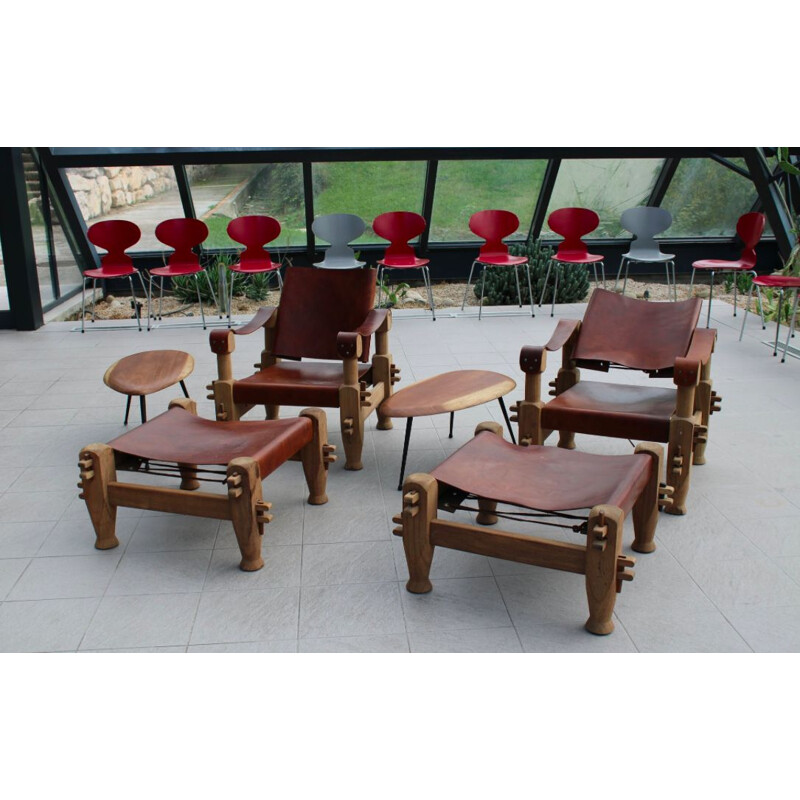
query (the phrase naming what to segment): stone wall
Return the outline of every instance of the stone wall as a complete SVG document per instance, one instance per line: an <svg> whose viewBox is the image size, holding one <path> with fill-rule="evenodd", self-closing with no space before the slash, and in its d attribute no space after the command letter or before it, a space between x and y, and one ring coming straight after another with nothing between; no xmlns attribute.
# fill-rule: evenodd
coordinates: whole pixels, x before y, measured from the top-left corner
<svg viewBox="0 0 800 800"><path fill-rule="evenodd" d="M84 219L89 220L108 213L112 209L134 205L177 187L174 171L171 167L149 167L113 167L77 168L68 170L68 177Z"/></svg>

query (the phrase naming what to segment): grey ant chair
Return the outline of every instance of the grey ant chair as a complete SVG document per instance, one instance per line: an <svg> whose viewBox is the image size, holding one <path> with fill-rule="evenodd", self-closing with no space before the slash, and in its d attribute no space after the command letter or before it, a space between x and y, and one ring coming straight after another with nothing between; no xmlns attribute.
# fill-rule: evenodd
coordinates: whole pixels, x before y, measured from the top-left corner
<svg viewBox="0 0 800 800"><path fill-rule="evenodd" d="M654 237L669 228L672 223L672 215L667 209L656 207L640 206L625 211L619 220L623 228L633 234L634 238L631 242L629 251L622 255L615 285L615 290L624 266L624 278L622 292L624 296L627 283L629 263L633 262L646 263L663 263L666 271L667 287L673 286L673 300L677 301L674 255L663 253Z"/></svg>
<svg viewBox="0 0 800 800"><path fill-rule="evenodd" d="M316 218L312 224L312 230L315 236L331 244L325 253L322 261L313 265L317 267L331 269L349 269L363 267L365 263L356 259L355 254L349 243L361 236L366 228L364 220L357 215L351 214L338 213L325 215Z"/></svg>

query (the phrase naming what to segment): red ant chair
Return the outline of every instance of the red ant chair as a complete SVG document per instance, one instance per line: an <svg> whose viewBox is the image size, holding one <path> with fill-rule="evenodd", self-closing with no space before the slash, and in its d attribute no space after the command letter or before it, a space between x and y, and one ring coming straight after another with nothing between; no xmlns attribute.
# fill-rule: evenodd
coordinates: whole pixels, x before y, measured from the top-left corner
<svg viewBox="0 0 800 800"><path fill-rule="evenodd" d="M743 243L743 247L739 260L731 260L709 259L694 262L692 266L692 276L690 284L690 294L693 286L696 269L710 271L710 286L706 328L709 327L711 307L713 297L714 279L715 272L735 274L749 272L754 278L758 275L755 270L756 260L755 246L760 241L766 221L765 214L757 212L751 212L741 216L737 222L736 231ZM733 315L736 316L737 283L734 278L734 302Z"/></svg>
<svg viewBox="0 0 800 800"><path fill-rule="evenodd" d="M192 218L176 218L161 222L155 229L155 234L158 240L174 249L166 266L152 269L150 273L151 287L150 294L152 298L152 275L160 277L160 288L158 318L162 319L162 309L164 277L172 278L183 276L190 276L194 277L198 300L200 307L203 328L206 329L206 325L199 286L199 274L205 274L215 305L217 301L209 275L199 263L199 258L192 248L199 246L208 236L208 227L203 221Z"/></svg>
<svg viewBox="0 0 800 800"><path fill-rule="evenodd" d="M531 306L531 315L535 317L533 295L531 287L529 266L527 257L509 255L507 246L502 240L517 231L520 219L513 213L505 210L485 210L471 215L469 222L470 231L486 240L471 268L461 307L463 312L475 264L480 264L482 268L481 294L478 319L481 318L485 281L485 271L487 266L513 266L517 289L519 306L521 309L522 303L517 266L524 264L526 269Z"/></svg>
<svg viewBox="0 0 800 800"><path fill-rule="evenodd" d="M100 268L86 270L83 274L83 280L81 318L81 332L85 333L85 292L87 279L92 279L92 323L95 323L95 292L97 280L103 280L127 277L129 281L132 299L138 327L141 332L141 321L139 309L134 290L132 276L138 274L148 306L148 331L150 315L150 298L142 273L133 266L132 259L124 252L140 240L142 231L135 223L125 220L118 219L96 222L87 229L87 237L92 244L107 251L106 255L102 256Z"/></svg>
<svg viewBox="0 0 800 800"><path fill-rule="evenodd" d="M783 307L784 294L786 290L794 290L794 300L788 335L784 347L781 363L785 362L789 341L794 335L795 326L798 304L798 292L800 288L800 276L771 275L767 276L756 276L753 280L749 292L739 339L741 342L752 295L753 286L757 288L759 306L762 322L762 329L766 328L763 311L761 292L761 287L780 290L778 305L777 327L773 352L773 356L777 355L780 326L780 319Z"/></svg>
<svg viewBox="0 0 800 800"><path fill-rule="evenodd" d="M408 244L409 240L420 235L425 230L426 224L425 219L417 213L404 211L385 212L375 218L372 224L373 231L379 236L389 241L390 245L386 249L384 257L378 261L378 305L380 303L383 286L383 278L386 269L420 269L426 286L431 311L435 322L435 310L428 265L430 260L416 257L413 247Z"/></svg>
<svg viewBox="0 0 800 800"><path fill-rule="evenodd" d="M264 249L265 245L275 240L281 232L281 224L275 219L265 215L248 215L231 220L227 227L227 232L230 238L239 243L245 245L245 250L240 253L238 262L228 267L231 272L231 282L228 294L228 327L231 327L231 303L235 274L250 275L261 273L276 272L280 289L283 285L279 263L272 261L270 254Z"/></svg>
<svg viewBox="0 0 800 800"><path fill-rule="evenodd" d="M597 267L600 263L604 289L606 285L603 256L589 253L586 245L581 238L595 230L599 224L599 216L594 211L584 208L571 207L559 209L551 213L548 219L548 226L555 232L565 238L558 246L556 254L552 256L545 278L539 304L541 308L547 286L552 265L556 265L551 312L551 318L554 313L554 307L558 287L559 265L565 263L591 264L594 271L595 283L598 283Z"/></svg>

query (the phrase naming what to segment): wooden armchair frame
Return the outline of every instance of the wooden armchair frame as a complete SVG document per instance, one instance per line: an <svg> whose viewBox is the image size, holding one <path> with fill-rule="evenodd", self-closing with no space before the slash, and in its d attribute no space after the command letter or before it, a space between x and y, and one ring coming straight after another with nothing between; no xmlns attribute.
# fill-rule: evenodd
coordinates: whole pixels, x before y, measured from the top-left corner
<svg viewBox="0 0 800 800"><path fill-rule="evenodd" d="M711 361L717 330L694 327L684 352L675 354L670 363L651 362L649 367L639 367L599 358L586 360L575 357L585 324L585 320L561 320L549 341L543 346L524 346L520 355L520 366L525 376L524 400L512 407L519 425L520 444L543 444L555 428L559 430L559 447L573 450L575 432L617 438L644 439L668 443L664 482L674 487L673 503L661 505L670 514L685 515L692 465L704 465L710 415L720 410L722 398L714 392L711 376ZM559 399L580 383L580 367L604 371L615 366L642 370L652 377L671 377L675 386L671 412L664 412L664 417L649 417L645 414L627 414L622 410L604 430L602 420L592 419L593 409L587 409L585 418L580 419L580 400L575 402L570 412L574 430L561 428L553 422L554 410L542 399L541 378L546 368L546 353L561 349L562 364L555 379L550 384L550 395ZM659 398L663 409L667 389L635 387L639 399ZM589 382L599 393L622 386L620 384ZM646 351L647 342L629 342L632 350ZM654 434L653 423L660 423L660 429L669 433L659 437ZM619 298L626 303L645 303L631 298ZM681 303L664 303L657 305L675 307ZM696 306L698 317L701 303L698 299Z"/></svg>
<svg viewBox="0 0 800 800"><path fill-rule="evenodd" d="M392 385L400 380L400 369L394 365L389 350L389 334L392 318L390 309L372 309L367 311L362 322L352 330L339 331L330 352L341 361L341 376L335 396L329 393L327 401L314 392L314 369L320 362L307 362L309 379L304 382L299 357L293 353L289 357L293 370L296 366L299 376L292 388L293 405L309 405L339 408L346 470L359 470L363 468L362 459L365 420L375 410L378 416L377 429L386 430L393 428L392 419L380 414L379 405L392 394ZM237 329L211 331L210 338L211 351L217 355L218 377L207 388L213 393L208 396L215 401L217 420L238 420L255 405L264 404L268 419L278 419L280 410L279 394L270 382L271 376L287 355L276 352L276 341L281 320L287 314L308 313L309 309L293 310L285 308L283 299L280 307L261 308L249 323ZM233 378L232 354L235 348L235 337L250 334L263 328L264 333L264 348L259 362L253 365L257 371L250 379L238 381ZM296 271L324 273L328 280L364 272L360 270L312 270L294 267L287 271L283 293L284 297L291 297L293 281L308 276L299 276ZM368 363L369 346L373 334L375 339L375 353ZM371 305L374 299L375 274L371 271L372 285ZM250 381L244 392L242 386Z"/></svg>

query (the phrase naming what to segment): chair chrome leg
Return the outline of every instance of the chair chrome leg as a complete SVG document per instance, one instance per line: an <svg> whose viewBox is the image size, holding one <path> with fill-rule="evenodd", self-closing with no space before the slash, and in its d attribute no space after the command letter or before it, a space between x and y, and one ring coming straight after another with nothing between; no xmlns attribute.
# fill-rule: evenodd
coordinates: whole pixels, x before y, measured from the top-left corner
<svg viewBox="0 0 800 800"><path fill-rule="evenodd" d="M748 293L747 300L745 306L745 313L744 311L742 326L740 332L739 341L741 342L742 340L748 313L752 297L753 284L751 284L750 289Z"/></svg>
<svg viewBox="0 0 800 800"><path fill-rule="evenodd" d="M605 289L607 288L605 272L604 260L598 263L600 264L603 287Z"/></svg>
<svg viewBox="0 0 800 800"><path fill-rule="evenodd" d="M384 268L379 264L376 278L377 288L377 302L376 307L379 308L381 307L382 292L382 281L384 273Z"/></svg>
<svg viewBox="0 0 800 800"><path fill-rule="evenodd" d="M551 319L554 315L554 307L556 299L559 281L560 264L556 264L556 267L554 277L554 284L552 301L551 308Z"/></svg>
<svg viewBox="0 0 800 800"><path fill-rule="evenodd" d="M553 262L551 260L548 264L548 268L545 277L542 290L540 297L539 305L541 309L543 302Z"/></svg>
<svg viewBox="0 0 800 800"><path fill-rule="evenodd" d="M435 312L435 307L430 276L429 268L426 264L422 269L423 275L427 289L430 306L432 313L432 321L436 321Z"/></svg>
<svg viewBox="0 0 800 800"><path fill-rule="evenodd" d="M625 273L624 277L622 294L625 295L626 291L627 283L629 272L629 267L630 261L626 259L625 264Z"/></svg>
<svg viewBox="0 0 800 800"><path fill-rule="evenodd" d="M198 273L195 273L194 276L196 287L196 291L201 314L202 325L204 330L206 330L206 325L203 306L199 286L199 280Z"/></svg>
<svg viewBox="0 0 800 800"><path fill-rule="evenodd" d="M163 302L164 280L163 274L160 278L159 308L158 317L159 321L163 321Z"/></svg>
<svg viewBox="0 0 800 800"><path fill-rule="evenodd" d="M484 295L485 286L486 266L484 263L482 266L481 279L481 294L479 304L479 314L478 319L481 320L482 311L482 307Z"/></svg>
<svg viewBox="0 0 800 800"><path fill-rule="evenodd" d="M710 274L709 295L709 302L707 312L707 329L710 325L710 317L713 298L714 283L715 277L715 272L712 270Z"/></svg>
<svg viewBox="0 0 800 800"><path fill-rule="evenodd" d="M535 316L535 311L534 309L535 305L534 296L532 290L530 274L530 265L528 261L525 264L529 294L529 298L531 306L531 315L533 319Z"/></svg>
<svg viewBox="0 0 800 800"><path fill-rule="evenodd" d="M518 272L517 265L513 265L518 296L518 307L522 309L522 303Z"/></svg>
<svg viewBox="0 0 800 800"><path fill-rule="evenodd" d="M211 279L206 270L203 270L203 274L204 274L207 280L212 297L213 304L217 307L219 312L219 303L218 305L216 294L215 294ZM222 318L222 314L220 312L219 317Z"/></svg>
<svg viewBox="0 0 800 800"><path fill-rule="evenodd" d="M131 294L131 296L135 313L135 317L137 321L138 330L141 331L141 322L139 308L136 298L133 285L132 276L128 275Z"/></svg>
<svg viewBox="0 0 800 800"><path fill-rule="evenodd" d="M470 271L462 302L461 310L464 311L464 309L472 277L475 265L476 265L477 261L473 261Z"/></svg>
<svg viewBox="0 0 800 800"><path fill-rule="evenodd" d="M737 312L737 303L738 283L737 278L739 273L734 272L733 275L734 280L733 281L734 294L733 313L734 318Z"/></svg>
<svg viewBox="0 0 800 800"><path fill-rule="evenodd" d="M790 323L789 330L784 348L783 355L780 363L785 363L787 353L790 340L794 334L798 304L798 289L795 287L795 295L792 315Z"/></svg>
<svg viewBox="0 0 800 800"><path fill-rule="evenodd" d="M696 272L695 268L693 268L690 283L689 291L690 297L692 292L695 276L695 272Z"/></svg>
<svg viewBox="0 0 800 800"><path fill-rule="evenodd" d="M781 287L779 296L776 326L776 333L773 353L773 357L777 355L778 343L781 320L783 306L784 292L784 288Z"/></svg>
<svg viewBox="0 0 800 800"><path fill-rule="evenodd" d="M149 332L151 329L151 293L148 289L141 271L138 272L139 277L145 297L147 306L147 331Z"/></svg>
<svg viewBox="0 0 800 800"><path fill-rule="evenodd" d="M81 315L81 333L85 333L85 299L86 279L87 278L83 277L82 282L82 292Z"/></svg>
<svg viewBox="0 0 800 800"><path fill-rule="evenodd" d="M92 282L92 324L94 324L96 320L96 278L92 278Z"/></svg>

